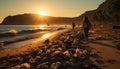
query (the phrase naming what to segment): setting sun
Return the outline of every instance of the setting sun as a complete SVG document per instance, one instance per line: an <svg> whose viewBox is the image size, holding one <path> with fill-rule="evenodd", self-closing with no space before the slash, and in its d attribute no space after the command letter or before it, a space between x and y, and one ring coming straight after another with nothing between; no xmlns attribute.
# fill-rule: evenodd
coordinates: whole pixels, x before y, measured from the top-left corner
<svg viewBox="0 0 120 69"><path fill-rule="evenodd" d="M42 10L38 12L38 14L42 15L46 15L48 14L44 11Z"/></svg>

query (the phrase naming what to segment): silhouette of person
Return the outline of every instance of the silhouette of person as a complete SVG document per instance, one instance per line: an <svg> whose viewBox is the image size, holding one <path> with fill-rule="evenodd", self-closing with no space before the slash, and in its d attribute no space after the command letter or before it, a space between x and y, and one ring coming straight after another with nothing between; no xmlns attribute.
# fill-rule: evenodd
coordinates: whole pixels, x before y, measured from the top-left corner
<svg viewBox="0 0 120 69"><path fill-rule="evenodd" d="M85 16L84 19L83 24L83 28L85 36L85 37L88 41L88 34L91 27L91 24L87 16Z"/></svg>
<svg viewBox="0 0 120 69"><path fill-rule="evenodd" d="M75 27L76 26L74 22L72 22L72 27L73 31Z"/></svg>

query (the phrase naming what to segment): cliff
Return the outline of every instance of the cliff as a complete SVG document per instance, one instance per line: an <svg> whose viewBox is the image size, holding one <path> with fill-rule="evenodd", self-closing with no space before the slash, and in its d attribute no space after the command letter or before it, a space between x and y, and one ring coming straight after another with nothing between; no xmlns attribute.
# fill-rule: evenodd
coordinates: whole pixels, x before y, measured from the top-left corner
<svg viewBox="0 0 120 69"><path fill-rule="evenodd" d="M101 4L100 4L98 8L94 10L85 12L83 15L85 15L89 17L92 21L104 22L111 23L109 22L114 23L120 23L120 0L106 0L106 1Z"/></svg>
<svg viewBox="0 0 120 69"><path fill-rule="evenodd" d="M4 19L2 23L4 25L34 25L47 24L71 24L73 22L79 23L79 18L75 17L74 18L62 17L56 17L46 16L42 16L38 14L20 14L22 15L9 16Z"/></svg>

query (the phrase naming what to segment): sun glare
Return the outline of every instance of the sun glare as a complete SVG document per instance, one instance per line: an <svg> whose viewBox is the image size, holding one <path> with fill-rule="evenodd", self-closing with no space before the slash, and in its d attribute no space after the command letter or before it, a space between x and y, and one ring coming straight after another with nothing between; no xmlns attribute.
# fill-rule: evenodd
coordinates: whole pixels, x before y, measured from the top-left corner
<svg viewBox="0 0 120 69"><path fill-rule="evenodd" d="M44 16L48 14L44 11L40 11L37 13Z"/></svg>
<svg viewBox="0 0 120 69"><path fill-rule="evenodd" d="M45 25L41 25L40 24L39 29L44 29L45 27Z"/></svg>

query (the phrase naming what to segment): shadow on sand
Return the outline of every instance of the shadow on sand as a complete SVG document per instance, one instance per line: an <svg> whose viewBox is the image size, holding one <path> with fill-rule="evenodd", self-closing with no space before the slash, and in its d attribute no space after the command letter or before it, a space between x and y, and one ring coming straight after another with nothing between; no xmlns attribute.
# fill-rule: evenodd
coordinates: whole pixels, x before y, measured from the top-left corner
<svg viewBox="0 0 120 69"><path fill-rule="evenodd" d="M115 46L104 43L100 42L94 41L89 40L90 43L98 44L102 46L110 47L113 48L117 48Z"/></svg>

